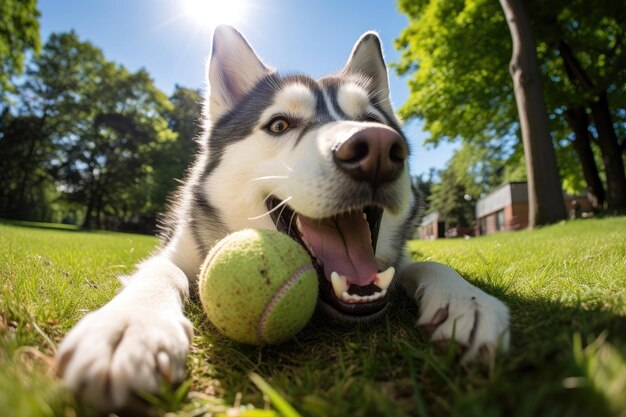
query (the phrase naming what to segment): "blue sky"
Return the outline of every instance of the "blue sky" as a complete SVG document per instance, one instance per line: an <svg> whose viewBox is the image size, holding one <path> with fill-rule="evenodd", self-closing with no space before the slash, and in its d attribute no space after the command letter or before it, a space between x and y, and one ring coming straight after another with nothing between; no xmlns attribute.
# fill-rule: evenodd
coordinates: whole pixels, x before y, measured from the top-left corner
<svg viewBox="0 0 626 417"><path fill-rule="evenodd" d="M122 64L131 70L145 67L153 77L157 86L168 94L172 92L175 84L201 89L205 84L205 65L211 49L212 25L216 15L206 3L212 3L223 11L224 7L243 0L40 0L42 39L46 39L51 32L75 30L82 39L91 41L103 50L107 58ZM407 24L407 17L397 12L395 1L375 0L348 1L336 0L301 1L297 0L244 0L243 12L231 22L242 32L265 62L283 72L301 72L317 77L340 70L346 61L354 43L363 32L374 29L380 33L387 63L398 60L399 54L393 47L393 41ZM421 132L420 122L409 122L404 129L412 145L412 173L417 174L428 172L431 167L442 168L456 147L444 144L435 149L426 149L422 142L427 133ZM390 84L393 105L400 106L407 98L409 93L405 78L400 78L391 71Z"/></svg>

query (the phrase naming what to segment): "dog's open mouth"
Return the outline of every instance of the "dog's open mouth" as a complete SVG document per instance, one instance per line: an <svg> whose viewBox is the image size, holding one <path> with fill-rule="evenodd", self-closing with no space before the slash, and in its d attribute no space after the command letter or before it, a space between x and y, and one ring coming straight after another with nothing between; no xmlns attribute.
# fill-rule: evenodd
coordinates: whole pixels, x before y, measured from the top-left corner
<svg viewBox="0 0 626 417"><path fill-rule="evenodd" d="M369 206L323 219L312 219L295 212L280 200L272 196L267 199L267 207L278 230L287 234L303 246L310 254L317 271L320 284L320 300L343 316L359 316L363 318L376 315L385 309L389 299L387 292L395 271L393 266L381 272L375 257L375 247L383 210L377 207Z"/></svg>

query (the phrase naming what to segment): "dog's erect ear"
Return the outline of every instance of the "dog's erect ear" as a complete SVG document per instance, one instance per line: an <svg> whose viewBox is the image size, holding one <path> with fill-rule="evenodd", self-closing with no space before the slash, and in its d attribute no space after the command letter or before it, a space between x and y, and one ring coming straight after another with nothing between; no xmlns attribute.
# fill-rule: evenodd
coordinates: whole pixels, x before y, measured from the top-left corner
<svg viewBox="0 0 626 417"><path fill-rule="evenodd" d="M208 76L210 89L209 100L209 110L211 118L214 122L241 99L246 93L250 91L259 80L273 71L264 65L240 33L231 26L221 25L216 28L213 37L213 44Z"/></svg>
<svg viewBox="0 0 626 417"><path fill-rule="evenodd" d="M389 92L388 75L383 56L381 42L377 33L373 32L366 32L355 44L349 59L342 71L342 74L360 74L365 76L370 79L372 83L370 87L371 93L382 106L383 104L386 109L391 110L389 102Z"/></svg>

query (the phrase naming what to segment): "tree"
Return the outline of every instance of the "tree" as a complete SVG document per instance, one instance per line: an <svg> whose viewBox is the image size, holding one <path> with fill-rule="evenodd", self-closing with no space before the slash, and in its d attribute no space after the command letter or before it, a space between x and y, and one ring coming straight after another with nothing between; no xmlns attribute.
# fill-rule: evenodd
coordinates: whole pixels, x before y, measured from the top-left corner
<svg viewBox="0 0 626 417"><path fill-rule="evenodd" d="M80 222L87 227L154 231L157 213L164 210L166 198L177 185L176 180L182 178L198 146L195 140L200 131L201 97L199 91L177 86L171 100L157 88L145 70L130 72L122 66L107 60L100 49L88 42L81 41L74 32L51 35L39 56L33 58L28 66L13 107L4 110L0 118L0 162L3 168L0 172L0 212L4 216L30 219Z"/></svg>
<svg viewBox="0 0 626 417"><path fill-rule="evenodd" d="M616 134L609 105L607 86L598 87L585 70L569 45L565 40L559 40L559 49L568 78L572 84L576 85L591 96L587 103L590 109L598 137L597 143L601 150L606 171L607 181L607 201L610 209L619 210L626 210L626 177L622 155L622 150Z"/></svg>
<svg viewBox="0 0 626 417"><path fill-rule="evenodd" d="M172 104L172 108L165 113L169 128L177 135L177 139L166 143L159 149L151 155L155 178L155 200L162 203L154 208L154 214L161 213L165 210L165 203L168 197L178 185L178 181L182 180L185 176L186 172L199 148L198 140L202 128L201 124L202 106L203 100L199 90L186 88L177 85L174 92L169 99Z"/></svg>
<svg viewBox="0 0 626 417"><path fill-rule="evenodd" d="M143 70L133 73L118 65L106 60L101 50L89 43L81 41L74 32L51 35L40 56L33 61L26 74L26 81L20 89L20 113L39 117L48 146L45 157L47 170L53 177L56 186L70 202L82 204L84 208L84 226L102 227L107 217L115 219L108 227L116 227L126 219L136 218L151 211L153 205L154 179L150 156L177 137L169 128L164 115L173 108L166 96L156 88L147 72Z"/></svg>
<svg viewBox="0 0 626 417"><path fill-rule="evenodd" d="M7 167L14 166L17 172L8 168L4 178L4 184L11 184L5 189L8 203L2 206L4 216L44 220L48 220L32 216L30 208L34 205L50 205L51 201L40 199L36 202L28 195L39 186L56 189L55 178L60 165L66 158L63 148L69 146L68 138L77 136L88 122L89 116L78 100L83 91L78 87L93 79L96 67L105 61L101 52L89 44L80 44L75 34L71 33L63 36L53 34L45 46L42 54L34 58L26 70L24 82L20 85L15 107L5 110L7 123L3 126L2 149Z"/></svg>
<svg viewBox="0 0 626 417"><path fill-rule="evenodd" d="M581 161L591 196L599 201L603 200L605 193L599 186L599 179L593 172L597 171L591 148L597 146L601 153L607 185L606 198L610 210L626 210L626 179L623 160L624 140L620 141L618 132L624 124L626 69L626 52L624 47L626 12L626 2L601 0L592 4L583 0L556 0L548 5L544 2L533 1L530 6L532 11L533 25L543 46L538 49L542 51L548 89L547 98L555 101L553 105L567 120L570 129L575 133L572 143ZM585 134L585 126L589 133Z"/></svg>
<svg viewBox="0 0 626 417"><path fill-rule="evenodd" d="M402 73L417 69L410 82L411 96L401 110L403 117L420 116L425 119L425 127L431 134L430 140L436 143L442 139L455 140L460 137L470 143L485 143L498 138L508 139L515 136L515 131L520 127L511 98L515 95L506 71L511 50L503 14L489 2L481 0L473 1L428 2L420 3L406 0L400 3L401 9L409 14L411 21L410 26L402 34L397 44L403 51L402 61L397 69ZM553 158L544 159L530 159L533 142L524 142L528 171L530 200L538 204L531 204L531 211L541 209L538 217L531 215L531 225L554 221L565 216L562 202L557 205L550 201L560 196L561 192L543 192L541 183L538 190L534 188L535 171L540 168L547 169L552 178L551 188L559 187L554 151L550 149ZM546 208L553 208L556 215L542 213ZM544 140L551 147L550 139L548 135ZM521 131L527 132L525 124Z"/></svg>
<svg viewBox="0 0 626 417"><path fill-rule="evenodd" d="M450 228L461 227L465 228L473 225L475 217L474 213L475 207L475 200L472 199L464 183L463 178L458 176L454 169L447 168L441 174L441 181L433 186L433 193L430 199L430 207L438 211L440 218L445 219L446 228Z"/></svg>
<svg viewBox="0 0 626 417"><path fill-rule="evenodd" d="M536 47L529 21L521 0L500 0L510 30L513 47L510 69L519 116L527 170L529 210L529 227L553 223L565 219L566 215L554 149L551 140L546 107L538 69Z"/></svg>
<svg viewBox="0 0 626 417"><path fill-rule="evenodd" d="M436 144L442 141L455 141L459 139L469 142L481 143L495 139L515 139L518 126L516 110L512 100L513 94L512 84L507 69L511 53L511 46L504 16L496 3L484 0L469 1L453 0L443 2L406 0L399 0L399 9L408 15L410 22L396 41L396 46L401 52L401 61L395 65L399 74L412 74L408 83L411 93L407 101L399 110L402 117L406 119L418 117L424 120L425 129L430 135L426 142Z"/></svg>
<svg viewBox="0 0 626 417"><path fill-rule="evenodd" d="M172 107L164 93L155 88L148 74L143 70L130 74L125 68L108 63L97 76L100 80L92 95L87 94L84 98L92 107L89 129L77 138L68 151L68 157L60 172L60 181L87 204L83 226L102 227L102 214L109 214L119 218L151 212L151 206L155 204L153 196L153 171L150 155L168 141L174 140L176 136L168 127L164 115ZM134 189L135 193L126 193L130 189Z"/></svg>
<svg viewBox="0 0 626 417"><path fill-rule="evenodd" d="M504 149L498 144L492 142L486 146L466 143L458 150L448 162L445 169L440 173L440 181L432 185L432 193L429 198L430 208L439 211L440 215L446 222L448 227L468 227L473 225L475 204L478 199L498 186L504 181L521 181L526 180L523 160L518 156L521 152L517 149Z"/></svg>
<svg viewBox="0 0 626 417"><path fill-rule="evenodd" d="M596 209L603 207L605 200L605 191L600 177L591 143L592 143L592 135L590 131L590 125L588 116L584 107L573 106L565 110L566 119L573 136L571 140L573 148L577 155L581 165L589 200L593 208ZM574 175L564 176L571 179ZM566 164L561 162L560 167ZM571 187L575 189L580 187Z"/></svg>
<svg viewBox="0 0 626 417"><path fill-rule="evenodd" d="M39 52L40 47L39 24L38 20L40 13L36 6L37 0L3 0L0 4L0 46L0 101L5 99L5 92L14 90L9 81L11 77L23 73L25 53L29 51Z"/></svg>
<svg viewBox="0 0 626 417"><path fill-rule="evenodd" d="M411 95L400 111L404 118L421 117L430 135L428 141L435 144L442 140L483 143L495 140L516 141L519 128L510 77L506 70L512 52L504 14L497 3L484 0L451 0L447 2L400 0L400 9L409 16L410 23L395 43L402 51L401 63L396 64L399 73L413 72L410 82ZM583 108L590 115L589 106L590 94L585 94L568 79L558 48L558 39L564 39L576 48L577 55L598 84L607 90L616 132L623 132L626 116L623 110L626 97L623 38L624 1L612 2L557 1L547 3L534 0L527 4L536 38L540 70L556 148L565 148L558 152L560 166L567 165L568 169L561 169L562 174L574 176L563 180L568 184L579 184L578 178L583 178L592 197L601 205L603 186L593 172L598 172L592 148L599 144L592 119L588 129L591 146L579 146L579 141L566 117L569 109Z"/></svg>
<svg viewBox="0 0 626 417"><path fill-rule="evenodd" d="M34 116L14 116L7 109L3 113L0 123L0 185L0 211L3 217L48 221L52 220L47 198L51 193L57 196L52 185L46 168L49 155L48 143L41 118Z"/></svg>

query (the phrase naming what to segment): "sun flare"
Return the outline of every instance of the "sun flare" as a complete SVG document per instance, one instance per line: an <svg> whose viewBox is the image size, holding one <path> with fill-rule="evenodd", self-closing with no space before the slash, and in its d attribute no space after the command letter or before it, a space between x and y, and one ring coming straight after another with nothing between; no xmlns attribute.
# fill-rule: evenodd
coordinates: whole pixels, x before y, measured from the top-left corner
<svg viewBox="0 0 626 417"><path fill-rule="evenodd" d="M213 28L221 24L228 24L236 26L243 23L248 7L247 0L183 0L183 8L185 15L199 26L206 28Z"/></svg>

